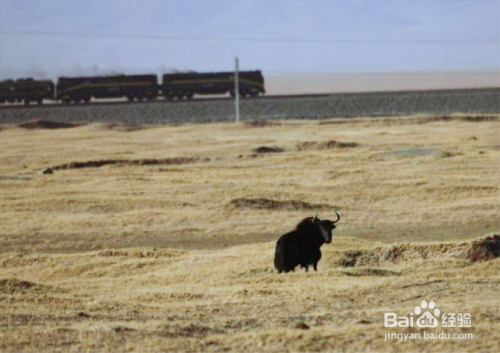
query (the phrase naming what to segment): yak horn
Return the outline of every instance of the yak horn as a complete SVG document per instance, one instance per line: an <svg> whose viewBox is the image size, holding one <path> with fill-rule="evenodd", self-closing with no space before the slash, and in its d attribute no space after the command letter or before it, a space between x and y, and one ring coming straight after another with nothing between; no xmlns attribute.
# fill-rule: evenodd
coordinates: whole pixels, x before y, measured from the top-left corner
<svg viewBox="0 0 500 353"><path fill-rule="evenodd" d="M335 211L335 212L337 216L337 220L332 223L337 223L340 219L340 215L338 214L336 210Z"/></svg>
<svg viewBox="0 0 500 353"><path fill-rule="evenodd" d="M317 219L318 213L314 216L314 217L312 221L314 223Z"/></svg>

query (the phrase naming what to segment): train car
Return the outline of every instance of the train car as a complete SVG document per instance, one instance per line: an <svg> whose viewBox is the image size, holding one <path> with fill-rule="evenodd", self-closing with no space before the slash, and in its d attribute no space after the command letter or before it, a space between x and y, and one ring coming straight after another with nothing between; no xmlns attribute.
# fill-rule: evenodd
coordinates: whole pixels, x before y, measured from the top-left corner
<svg viewBox="0 0 500 353"><path fill-rule="evenodd" d="M106 76L84 77L63 77L59 78L56 86L57 92L57 99L65 103L77 103L82 102L86 103L90 102L91 98L111 98L126 97L130 101L144 101L151 100L157 97L159 92L158 79L155 74L150 74L146 75L120 75Z"/></svg>
<svg viewBox="0 0 500 353"><path fill-rule="evenodd" d="M196 94L203 95L207 95L224 94L229 93L234 97L234 72L221 72L217 73L186 73L164 74L162 78L162 94L168 99L181 99L185 98L190 99ZM265 93L264 80L261 71L241 71L238 76L239 80L239 92L242 97L255 97Z"/></svg>
<svg viewBox="0 0 500 353"><path fill-rule="evenodd" d="M54 99L54 88L55 86L53 82L49 80L35 80L31 78L26 79L8 80L0 81L0 103L19 103L24 102L25 105L29 105L32 102L36 102L40 105L43 104L43 99Z"/></svg>

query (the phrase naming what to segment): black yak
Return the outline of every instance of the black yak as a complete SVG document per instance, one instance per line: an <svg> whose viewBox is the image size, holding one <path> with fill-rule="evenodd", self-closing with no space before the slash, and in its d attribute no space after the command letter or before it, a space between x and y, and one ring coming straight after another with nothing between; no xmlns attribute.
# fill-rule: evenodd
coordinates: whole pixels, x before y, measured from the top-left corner
<svg viewBox="0 0 500 353"><path fill-rule="evenodd" d="M333 230L336 228L335 224L340 220L340 216L336 211L337 220L333 221L329 220L320 220L317 216L313 217L308 217L304 219L297 225L296 229L281 236L277 242L275 252L274 264L279 273L293 271L298 264L307 271L311 264L316 272L317 270L317 264L321 257L320 247L325 243L331 243Z"/></svg>

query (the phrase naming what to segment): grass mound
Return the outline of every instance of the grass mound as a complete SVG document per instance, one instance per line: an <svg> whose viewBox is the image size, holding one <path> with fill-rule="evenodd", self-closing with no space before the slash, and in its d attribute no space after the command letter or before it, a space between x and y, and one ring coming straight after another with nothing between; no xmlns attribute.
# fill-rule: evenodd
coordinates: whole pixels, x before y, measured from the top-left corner
<svg viewBox="0 0 500 353"><path fill-rule="evenodd" d="M297 200L286 200L282 201L263 198L238 198L230 201L230 205L236 208L264 209L269 210L327 210L338 209L334 206L323 204L315 204Z"/></svg>
<svg viewBox="0 0 500 353"><path fill-rule="evenodd" d="M361 123L362 124L368 123L373 124L394 125L415 124L425 124L437 122L451 122L455 121L466 122L485 122L500 121L500 114L476 114L454 113L452 114L435 115L429 114L417 114L408 116L388 117L370 117L348 118L336 118L319 121L318 125L330 125L353 124Z"/></svg>
<svg viewBox="0 0 500 353"><path fill-rule="evenodd" d="M489 235L483 238L470 242L470 245L466 255L468 260L474 262L485 261L493 259L500 257L500 234L496 234L492 235Z"/></svg>
<svg viewBox="0 0 500 353"><path fill-rule="evenodd" d="M63 122L59 122L39 119L40 120L35 120L28 122L20 124L19 123L19 127L26 129L53 129L74 128L80 126L80 124Z"/></svg>
<svg viewBox="0 0 500 353"><path fill-rule="evenodd" d="M354 148L359 146L359 144L355 142L344 142L332 140L327 141L307 141L301 142L296 145L296 149L299 151L308 150L325 150L337 148Z"/></svg>
<svg viewBox="0 0 500 353"><path fill-rule="evenodd" d="M28 281L12 278L14 279L0 279L0 293L5 294L11 294L27 292L48 292L55 291L56 288L49 286L43 285Z"/></svg>
<svg viewBox="0 0 500 353"><path fill-rule="evenodd" d="M78 169L87 168L97 168L108 165L118 165L122 166L133 165L178 165L197 162L205 162L210 160L208 158L194 157L173 157L175 158L155 159L137 159L133 160L119 159L97 160L93 161L79 162L72 162L52 167L50 168L53 170Z"/></svg>
<svg viewBox="0 0 500 353"><path fill-rule="evenodd" d="M103 123L102 128L108 130L117 131L130 132L142 130L148 127L147 126L121 123L119 122L112 122L114 123L110 123L104 124Z"/></svg>
<svg viewBox="0 0 500 353"><path fill-rule="evenodd" d="M284 152L284 149L280 147L270 146L260 146L262 147L255 148L253 151L256 153L262 154L267 153L277 153Z"/></svg>
<svg viewBox="0 0 500 353"><path fill-rule="evenodd" d="M202 338L210 335L221 334L225 333L225 330L205 325L190 323L192 324L186 325L180 325L176 324L172 325L168 324L163 326L159 328L159 334L160 334L166 337L184 337L188 338L191 337Z"/></svg>
<svg viewBox="0 0 500 353"><path fill-rule="evenodd" d="M444 115L440 116L436 116L418 117L416 120L417 123L422 124L433 122L442 121L458 121L473 122L477 122L498 121L500 118L500 116L496 115L459 115L455 116L449 115Z"/></svg>
<svg viewBox="0 0 500 353"><path fill-rule="evenodd" d="M343 271L342 274L346 276L356 277L369 276L400 276L401 272L377 268L373 268L369 267L370 268L363 268L357 269L350 271Z"/></svg>
<svg viewBox="0 0 500 353"><path fill-rule="evenodd" d="M283 124L280 122L265 120L250 120L248 121L244 121L244 123L243 123L245 127L271 127L280 126Z"/></svg>
<svg viewBox="0 0 500 353"><path fill-rule="evenodd" d="M486 236L473 241L458 243L418 244L406 243L375 247L370 249L362 250L356 250L345 252L337 264L344 267L367 266L375 266L381 263L386 262L398 263L405 262L411 262L416 260L435 259L446 257L460 259L472 262L480 262L489 260L500 257L500 234Z"/></svg>
<svg viewBox="0 0 500 353"><path fill-rule="evenodd" d="M161 249L143 249L145 250L137 249L132 249L128 250L105 250L97 252L97 256L104 257L117 257L140 258L168 258L181 256L184 252L180 250L175 250L167 249L169 250Z"/></svg>

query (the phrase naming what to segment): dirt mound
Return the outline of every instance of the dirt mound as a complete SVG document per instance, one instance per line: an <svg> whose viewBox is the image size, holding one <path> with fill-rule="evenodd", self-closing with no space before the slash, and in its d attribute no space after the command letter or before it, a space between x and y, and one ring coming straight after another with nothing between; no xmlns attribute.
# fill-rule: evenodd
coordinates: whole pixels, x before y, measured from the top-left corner
<svg viewBox="0 0 500 353"><path fill-rule="evenodd" d="M346 271L342 272L343 275L348 276L356 277L367 276L400 276L401 272L394 271L383 269L375 268L367 267L369 268L364 268L358 269L351 271Z"/></svg>
<svg viewBox="0 0 500 353"><path fill-rule="evenodd" d="M256 153L262 154L265 153L277 153L284 152L284 149L280 147L260 146L262 147L255 148L253 151Z"/></svg>
<svg viewBox="0 0 500 353"><path fill-rule="evenodd" d="M245 121L244 124L245 127L270 127L281 126L282 124L283 123L273 121L263 120L252 120L248 121Z"/></svg>
<svg viewBox="0 0 500 353"><path fill-rule="evenodd" d="M273 210L317 210L315 211L324 210L333 210L338 208L330 205L322 204L314 204L302 201L296 200L286 200L282 201L263 198L238 198L230 201L229 205L238 208L260 209Z"/></svg>
<svg viewBox="0 0 500 353"><path fill-rule="evenodd" d="M58 291L58 289L53 287L34 283L32 282L21 280L13 278L14 279L0 279L0 293L7 294L11 294L30 291L31 292L41 292Z"/></svg>
<svg viewBox="0 0 500 353"><path fill-rule="evenodd" d="M485 261L500 257L500 234L495 234L493 235L489 235L483 238L478 239L471 242L469 248L467 252L467 259L472 262Z"/></svg>
<svg viewBox="0 0 500 353"><path fill-rule="evenodd" d="M384 156L391 156L408 157L423 156L428 155L434 152L436 150L433 148L428 147L425 147L421 148L412 148L400 149L392 151L390 151L378 152L377 155Z"/></svg>
<svg viewBox="0 0 500 353"><path fill-rule="evenodd" d="M435 259L446 257L467 260L465 261L476 262L486 261L500 257L500 234L486 236L473 241L458 243L424 244L415 244L405 243L379 247L363 250L357 250L345 252L337 264L344 267L367 266L375 266L384 262L390 262L394 263L409 262L416 260Z"/></svg>
<svg viewBox="0 0 500 353"><path fill-rule="evenodd" d="M54 174L54 171L50 168L45 168L41 170L38 173L38 175L47 175Z"/></svg>
<svg viewBox="0 0 500 353"><path fill-rule="evenodd" d="M129 332L133 332L137 331L137 329L129 327L123 326L117 326L112 328L114 332L122 333Z"/></svg>
<svg viewBox="0 0 500 353"><path fill-rule="evenodd" d="M343 142L332 140L328 141L307 141L301 142L296 144L296 148L298 151L307 150L324 150L338 148L352 148L359 147L359 144L355 142Z"/></svg>
<svg viewBox="0 0 500 353"><path fill-rule="evenodd" d="M133 250L106 250L100 251L95 255L105 257L120 257L143 258L167 258L182 256L185 252L181 250L175 250L145 249L143 250L135 249Z"/></svg>
<svg viewBox="0 0 500 353"><path fill-rule="evenodd" d="M461 115L455 116L443 115L441 116L419 117L416 118L416 122L420 124L441 121L458 121L475 122L479 122L496 121L500 120L500 115Z"/></svg>
<svg viewBox="0 0 500 353"><path fill-rule="evenodd" d="M432 115L420 116L418 115L412 116L386 117L388 118L375 117L343 118L336 118L319 121L318 125L343 124L352 124L369 122L372 124L392 125L413 124L423 124L437 122L466 121L464 122L477 122L500 121L500 115L496 114L485 114L449 115L445 114L443 115Z"/></svg>
<svg viewBox="0 0 500 353"><path fill-rule="evenodd" d="M105 124L102 126L104 129L116 131L130 132L142 130L146 128L145 126L129 124L120 123L116 122L118 123L111 123Z"/></svg>
<svg viewBox="0 0 500 353"><path fill-rule="evenodd" d="M210 160L209 158L195 157L173 157L175 158L155 159L143 159L131 160L117 159L101 160L81 162L73 162L51 167L49 169L56 170L74 169L89 168L97 168L108 165L118 165L122 166L133 165L176 165L199 162L206 162Z"/></svg>
<svg viewBox="0 0 500 353"><path fill-rule="evenodd" d="M193 337L200 338L211 335L222 334L226 332L223 329L199 324L194 324L192 323L186 326L177 324L171 325L163 325L158 332L161 336L168 337Z"/></svg>
<svg viewBox="0 0 500 353"><path fill-rule="evenodd" d="M19 127L27 129L55 129L70 128L74 128L80 126L80 124L63 122L50 121L46 120L34 120L32 121L20 124L19 123Z"/></svg>

